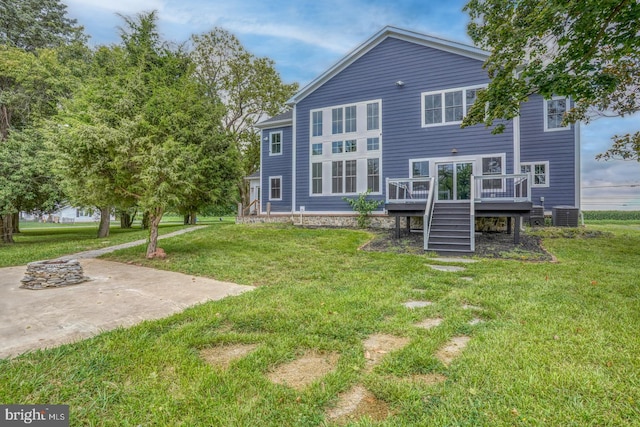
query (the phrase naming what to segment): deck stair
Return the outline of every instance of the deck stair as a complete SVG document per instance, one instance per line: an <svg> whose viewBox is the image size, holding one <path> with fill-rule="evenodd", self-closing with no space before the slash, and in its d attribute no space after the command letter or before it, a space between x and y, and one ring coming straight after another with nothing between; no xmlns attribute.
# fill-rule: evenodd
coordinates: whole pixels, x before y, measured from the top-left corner
<svg viewBox="0 0 640 427"><path fill-rule="evenodd" d="M428 241L425 249L430 251L443 252L469 253L473 252L472 237L473 230L471 223L470 202L466 201L462 202L435 202L429 229Z"/></svg>

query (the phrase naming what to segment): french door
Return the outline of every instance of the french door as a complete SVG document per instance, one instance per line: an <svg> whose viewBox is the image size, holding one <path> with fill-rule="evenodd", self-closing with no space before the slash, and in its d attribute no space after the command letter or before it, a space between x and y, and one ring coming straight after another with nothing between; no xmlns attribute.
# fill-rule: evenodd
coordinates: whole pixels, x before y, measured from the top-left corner
<svg viewBox="0 0 640 427"><path fill-rule="evenodd" d="M443 162L441 163L436 163L438 182L437 186L438 190L438 201L449 200L470 200L471 176L473 172L473 162Z"/></svg>

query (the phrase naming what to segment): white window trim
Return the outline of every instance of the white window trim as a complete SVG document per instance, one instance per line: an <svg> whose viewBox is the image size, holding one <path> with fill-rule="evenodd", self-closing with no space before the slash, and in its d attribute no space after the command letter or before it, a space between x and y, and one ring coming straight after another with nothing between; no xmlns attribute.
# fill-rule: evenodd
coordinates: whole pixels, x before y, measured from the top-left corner
<svg viewBox="0 0 640 427"><path fill-rule="evenodd" d="M571 123L564 127L550 128L548 126L548 101L566 99L566 111L568 111L570 102L568 97L560 96L552 96L551 99L543 99L543 112L544 132L566 131L571 129Z"/></svg>
<svg viewBox="0 0 640 427"><path fill-rule="evenodd" d="M407 175L411 178L413 178L413 163L418 162L427 162L429 165L429 173L428 177L432 177L432 158L411 158L413 159L409 159L408 165L409 169L409 174Z"/></svg>
<svg viewBox="0 0 640 427"><path fill-rule="evenodd" d="M269 155L272 156L277 156L282 155L284 147L282 146L284 145L283 140L283 131L278 131L274 132L270 132L269 135ZM272 152L273 144L272 139L273 135L277 134L281 135L280 136L280 152L278 153L274 153Z"/></svg>
<svg viewBox="0 0 640 427"><path fill-rule="evenodd" d="M283 180L281 175L279 176L269 176L268 183L269 181L269 200L272 201L282 201L283 192ZM272 180L274 179L279 179L280 181L280 198L272 198Z"/></svg>
<svg viewBox="0 0 640 427"><path fill-rule="evenodd" d="M487 83L482 85L477 85L454 88L449 88L435 91L421 92L421 124L423 128L453 125L458 125L462 123L462 121L456 121L446 122L445 119L446 115L445 94L450 92L463 91L462 98L463 117L467 116L466 92L467 90L476 89L482 89L487 87ZM430 95L436 95L440 93L441 99L441 113L442 121L439 123L431 123L429 124L425 123L425 96Z"/></svg>
<svg viewBox="0 0 640 427"><path fill-rule="evenodd" d="M546 188L550 187L550 178L549 161L536 161L534 162L521 162L519 167L526 166L530 166L531 170L531 188ZM535 184L535 165L545 165L545 184Z"/></svg>

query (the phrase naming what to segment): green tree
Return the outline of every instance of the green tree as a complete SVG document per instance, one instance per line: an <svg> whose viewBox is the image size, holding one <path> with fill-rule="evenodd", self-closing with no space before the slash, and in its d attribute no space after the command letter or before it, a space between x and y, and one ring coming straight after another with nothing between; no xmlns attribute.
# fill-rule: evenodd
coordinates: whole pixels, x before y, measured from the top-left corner
<svg viewBox="0 0 640 427"><path fill-rule="evenodd" d="M103 47L95 53L92 77L64 107L54 127L58 171L70 193L79 197L82 192L96 205L126 207L134 204L148 214L150 234L147 256L153 256L157 247L158 227L163 215L168 209L189 205L191 200L207 199L213 201L226 196L237 175L237 161L232 145L222 130L220 119L222 113L217 102L206 95L206 88L193 78L194 67L188 55L181 50L162 42L157 32L155 11L132 18L125 17L121 46Z"/></svg>
<svg viewBox="0 0 640 427"><path fill-rule="evenodd" d="M467 30L475 44L489 51L490 55L485 65L491 80L487 89L479 94L477 101L463 122L464 126L479 123L490 125L497 119L511 119L518 115L520 104L535 92L547 97L555 95L571 97L574 102L564 120L568 123L580 120L587 122L599 114L626 116L640 110L640 99L637 95L640 84L640 4L635 0L472 0L464 7L472 19ZM615 135L613 149L604 154L602 158L624 157L638 159L640 134ZM499 124L493 132L501 132L505 126Z"/></svg>
<svg viewBox="0 0 640 427"><path fill-rule="evenodd" d="M193 47L191 56L196 64L196 75L200 82L207 87L207 95L214 98L224 106L223 126L228 135L232 138L240 156L242 173L236 183L242 200L247 203L247 188L243 177L254 173L260 165L260 140L259 133L253 125L261 119L281 113L286 100L290 98L298 89L298 83L288 84L283 83L275 68L273 61L267 58L259 58L248 52L234 35L220 28L215 28L208 33L192 36Z"/></svg>

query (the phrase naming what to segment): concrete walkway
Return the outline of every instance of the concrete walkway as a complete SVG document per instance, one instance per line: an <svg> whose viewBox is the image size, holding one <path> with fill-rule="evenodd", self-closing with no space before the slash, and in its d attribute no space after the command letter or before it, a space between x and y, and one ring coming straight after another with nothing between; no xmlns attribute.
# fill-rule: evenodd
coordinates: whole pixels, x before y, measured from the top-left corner
<svg viewBox="0 0 640 427"><path fill-rule="evenodd" d="M83 339L120 326L130 326L145 320L163 318L196 304L240 294L255 288L216 280L132 265L101 260L91 258L119 249L146 243L142 240L95 251L89 251L63 258L79 259L85 273L92 280L68 287L39 290L19 289L21 279L26 271L25 266L0 268L0 358L12 357L27 351L50 347ZM194 230L195 227L162 236L164 238Z"/></svg>

